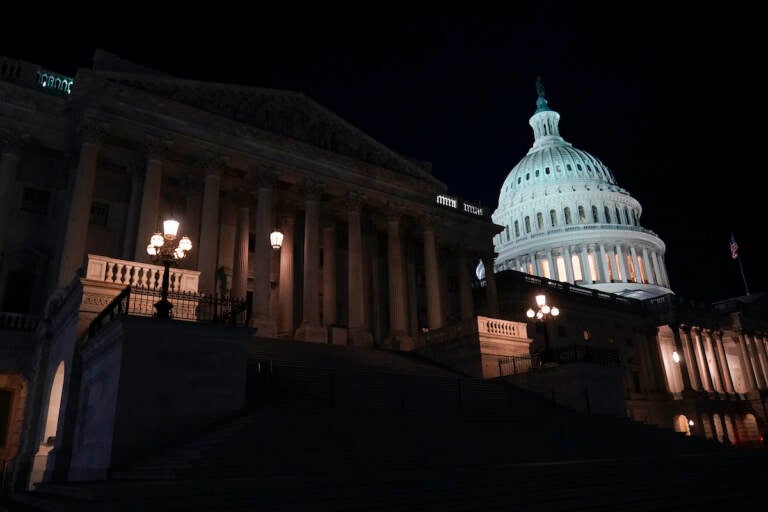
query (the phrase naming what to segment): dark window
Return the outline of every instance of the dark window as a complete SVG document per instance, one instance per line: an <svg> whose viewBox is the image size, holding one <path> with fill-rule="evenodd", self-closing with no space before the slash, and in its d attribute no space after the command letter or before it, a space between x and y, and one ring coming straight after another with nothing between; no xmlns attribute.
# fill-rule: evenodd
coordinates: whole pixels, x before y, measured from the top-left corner
<svg viewBox="0 0 768 512"><path fill-rule="evenodd" d="M23 271L9 271L6 276L6 283L2 306L2 310L7 312L24 313L30 313L32 304L32 294L37 276L33 272Z"/></svg>
<svg viewBox="0 0 768 512"><path fill-rule="evenodd" d="M514 225L515 237L519 237L520 236L519 223L517 220L515 220Z"/></svg>
<svg viewBox="0 0 768 512"><path fill-rule="evenodd" d="M529 180L530 178L530 173L526 173L526 180Z"/></svg>
<svg viewBox="0 0 768 512"><path fill-rule="evenodd" d="M538 230L542 230L544 227L543 214L540 212L538 212L537 215L537 228Z"/></svg>
<svg viewBox="0 0 768 512"><path fill-rule="evenodd" d="M93 225L102 226L106 226L107 224L109 213L109 204L94 201L91 205L89 224Z"/></svg>
<svg viewBox="0 0 768 512"><path fill-rule="evenodd" d="M617 224L621 224L621 216L620 211L618 207L616 207L615 210L616 214L616 218Z"/></svg>
<svg viewBox="0 0 768 512"><path fill-rule="evenodd" d="M582 171L582 166L579 164L577 164L577 169L578 171Z"/></svg>
<svg viewBox="0 0 768 512"><path fill-rule="evenodd" d="M610 210L608 206L605 206L604 210L605 216L605 222L609 224L611 223L611 221Z"/></svg>
<svg viewBox="0 0 768 512"><path fill-rule="evenodd" d="M525 224L525 230L526 234L530 233L531 232L531 228L530 217L528 216L526 216L524 220Z"/></svg>
<svg viewBox="0 0 768 512"><path fill-rule="evenodd" d="M557 225L557 215L556 210L552 209L551 211L550 209L550 216L551 226L553 227Z"/></svg>
<svg viewBox="0 0 768 512"><path fill-rule="evenodd" d="M12 390L4 389L0 389L0 447L5 446L6 444L6 440L9 428L9 424L11 416L11 406L13 393Z"/></svg>
<svg viewBox="0 0 768 512"><path fill-rule="evenodd" d="M27 187L25 187L23 192L21 208L22 210L42 215L46 215L48 213L50 201L50 191Z"/></svg>
<svg viewBox="0 0 768 512"><path fill-rule="evenodd" d="M599 223L599 218L597 206L592 205L592 210L593 222L595 223Z"/></svg>
<svg viewBox="0 0 768 512"><path fill-rule="evenodd" d="M583 206L578 206L578 212L579 222L582 223L586 223L586 217L585 210Z"/></svg>
<svg viewBox="0 0 768 512"><path fill-rule="evenodd" d="M569 225L572 223L571 212L569 207L565 207L564 210L565 225Z"/></svg>
<svg viewBox="0 0 768 512"><path fill-rule="evenodd" d="M548 176L550 173L550 168L548 167L546 169L545 167L545 172Z"/></svg>
<svg viewBox="0 0 768 512"><path fill-rule="evenodd" d="M572 171L572 166L570 164L566 164L566 167L567 171Z"/></svg>
<svg viewBox="0 0 768 512"><path fill-rule="evenodd" d="M535 172L535 177L539 177L540 173L540 170L537 169Z"/></svg>

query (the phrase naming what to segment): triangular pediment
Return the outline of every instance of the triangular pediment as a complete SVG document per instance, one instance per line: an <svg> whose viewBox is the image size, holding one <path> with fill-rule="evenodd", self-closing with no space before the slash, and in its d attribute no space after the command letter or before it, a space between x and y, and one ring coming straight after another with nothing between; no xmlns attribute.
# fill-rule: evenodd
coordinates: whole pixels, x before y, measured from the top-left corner
<svg viewBox="0 0 768 512"><path fill-rule="evenodd" d="M302 93L291 91L181 79L142 72L124 71L124 67L118 72L102 69L94 70L101 77L127 86L144 90L156 95L253 126L267 131L289 137L339 154L442 185L431 173L428 164L408 159L385 146Z"/></svg>

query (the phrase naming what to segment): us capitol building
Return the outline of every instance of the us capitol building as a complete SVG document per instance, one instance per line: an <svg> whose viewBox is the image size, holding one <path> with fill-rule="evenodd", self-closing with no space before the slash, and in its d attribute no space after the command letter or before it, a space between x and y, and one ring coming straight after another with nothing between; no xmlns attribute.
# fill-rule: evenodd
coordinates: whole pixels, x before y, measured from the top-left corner
<svg viewBox="0 0 768 512"><path fill-rule="evenodd" d="M768 365L766 306L763 293L706 304L673 295L664 263L665 243L640 224L642 208L600 160L566 142L558 133L559 114L549 107L540 83L533 117L534 144L505 180L495 213L453 194L432 173L431 165L396 153L301 93L180 79L97 50L93 66L70 78L28 62L0 56L0 455L15 489L29 489L50 479L99 479L202 422L218 420L243 409L246 399L246 360L270 342L290 347L327 345L405 364L415 358L481 381L502 380L582 411L625 417L729 444L753 446L767 427ZM525 317L538 294L561 313L546 324ZM186 244L160 258L156 253L182 236ZM172 322L151 318L170 300ZM541 359L543 348L551 349L555 360Z"/></svg>

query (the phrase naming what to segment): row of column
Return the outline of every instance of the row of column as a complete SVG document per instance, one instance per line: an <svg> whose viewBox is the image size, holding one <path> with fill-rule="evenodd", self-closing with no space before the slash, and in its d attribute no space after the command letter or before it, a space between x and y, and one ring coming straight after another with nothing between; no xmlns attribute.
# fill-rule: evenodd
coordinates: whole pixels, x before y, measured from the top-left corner
<svg viewBox="0 0 768 512"><path fill-rule="evenodd" d="M681 374L684 390L691 390L735 394L739 392L734 384L734 369L730 367L725 350L722 332L692 327L682 326L674 330L676 347L679 354L682 354L681 365ZM764 337L757 337L739 333L732 339L739 351L740 368L746 392L756 389L768 389L768 354Z"/></svg>
<svg viewBox="0 0 768 512"><path fill-rule="evenodd" d="M577 257L582 280L589 283L594 282L604 283L617 282L643 282L668 287L669 283L661 257L654 251L649 251L647 247L623 246L618 244L606 250L606 244L596 244L588 246L562 247L548 249L542 257L536 252L512 259L510 265L512 269L546 278L543 264L544 260L548 262L550 279L560 279L557 268L557 257L563 258L567 282L574 283L574 275L573 254ZM627 256L631 257L635 281L631 280L631 273L628 266ZM590 258L593 258L597 280L593 280Z"/></svg>

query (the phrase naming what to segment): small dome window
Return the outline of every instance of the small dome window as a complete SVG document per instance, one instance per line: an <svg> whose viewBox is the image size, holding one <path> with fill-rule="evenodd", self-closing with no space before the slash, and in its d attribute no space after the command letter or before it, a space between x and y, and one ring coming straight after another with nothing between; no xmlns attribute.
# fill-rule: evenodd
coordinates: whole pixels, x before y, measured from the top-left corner
<svg viewBox="0 0 768 512"><path fill-rule="evenodd" d="M556 169L558 173L562 172L562 170L560 166L561 165L556 165Z"/></svg>
<svg viewBox="0 0 768 512"><path fill-rule="evenodd" d="M536 216L537 220L537 229L539 230L543 230L544 228L543 214L539 211Z"/></svg>
<svg viewBox="0 0 768 512"><path fill-rule="evenodd" d="M617 224L621 224L621 216L620 211L618 207L615 207L616 217Z"/></svg>
<svg viewBox="0 0 768 512"><path fill-rule="evenodd" d="M555 227L557 224L557 213L555 209L551 209L553 210L550 210L550 219L551 227Z"/></svg>
<svg viewBox="0 0 768 512"><path fill-rule="evenodd" d="M530 178L530 173L526 173L526 180L529 180Z"/></svg>
<svg viewBox="0 0 768 512"><path fill-rule="evenodd" d="M569 207L564 207L564 212L565 224L568 225L572 224L571 211Z"/></svg>
<svg viewBox="0 0 768 512"><path fill-rule="evenodd" d="M599 223L599 219L598 210L597 206L593 205L591 209L592 209L593 224L594 223Z"/></svg>
<svg viewBox="0 0 768 512"><path fill-rule="evenodd" d="M531 232L531 228L530 217L528 216L526 216L524 220L525 224L525 230L526 234L529 234Z"/></svg>
<svg viewBox="0 0 768 512"><path fill-rule="evenodd" d="M545 170L545 174L549 175L550 173L551 172L549 167L546 167Z"/></svg>
<svg viewBox="0 0 768 512"><path fill-rule="evenodd" d="M586 167L588 172L592 173L590 172L592 172L592 168L588 165Z"/></svg>
<svg viewBox="0 0 768 512"><path fill-rule="evenodd" d="M519 177L518 177L517 182L518 186L521 182L521 179L523 178Z"/></svg>
<svg viewBox="0 0 768 512"><path fill-rule="evenodd" d="M519 223L518 219L517 221L516 219L514 222L514 228L515 236L516 238L520 236Z"/></svg>
<svg viewBox="0 0 768 512"><path fill-rule="evenodd" d="M609 224L611 223L611 219L610 210L608 206L604 206L605 221L608 225Z"/></svg>
<svg viewBox="0 0 768 512"><path fill-rule="evenodd" d="M566 164L566 167L567 171L571 171L573 170L571 165L570 164Z"/></svg>
<svg viewBox="0 0 768 512"><path fill-rule="evenodd" d="M535 172L535 177L539 177L540 173L540 170L537 169Z"/></svg>
<svg viewBox="0 0 768 512"><path fill-rule="evenodd" d="M586 223L586 215L585 210L583 206L578 206L578 213L579 223Z"/></svg>
<svg viewBox="0 0 768 512"><path fill-rule="evenodd" d="M582 171L583 170L580 164L577 164L577 169L578 171Z"/></svg>

